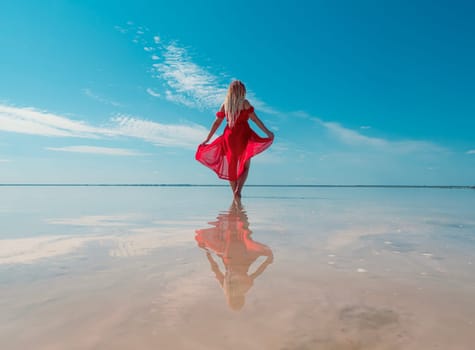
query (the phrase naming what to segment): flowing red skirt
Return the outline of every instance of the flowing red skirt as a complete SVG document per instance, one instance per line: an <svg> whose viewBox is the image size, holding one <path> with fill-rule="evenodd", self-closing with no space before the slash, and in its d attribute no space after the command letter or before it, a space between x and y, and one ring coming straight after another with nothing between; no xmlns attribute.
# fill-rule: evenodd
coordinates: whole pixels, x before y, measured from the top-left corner
<svg viewBox="0 0 475 350"><path fill-rule="evenodd" d="M236 123L233 128L226 127L223 134L209 144L203 145L199 145L195 157L200 162L215 172L219 178L232 181L236 181L241 175L245 169L246 162L252 157L266 150L272 143L274 139L259 137L250 127L246 120L245 122Z"/></svg>

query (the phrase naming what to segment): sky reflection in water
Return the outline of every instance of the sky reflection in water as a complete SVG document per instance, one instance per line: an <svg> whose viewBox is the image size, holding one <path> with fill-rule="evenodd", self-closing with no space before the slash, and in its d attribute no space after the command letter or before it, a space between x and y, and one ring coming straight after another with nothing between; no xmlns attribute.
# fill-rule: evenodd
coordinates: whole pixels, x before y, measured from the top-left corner
<svg viewBox="0 0 475 350"><path fill-rule="evenodd" d="M243 205L231 204L228 188L118 188L1 188L0 219L0 348L16 350L33 347L37 349L63 348L68 344L77 344L77 349L116 349L155 346L178 349L190 348L267 349L323 348L334 349L412 349L435 348L467 349L475 340L473 333L475 310L475 221L472 210L475 205L475 193L469 190L301 189L248 188L244 194ZM210 338L209 329L220 336Z"/></svg>

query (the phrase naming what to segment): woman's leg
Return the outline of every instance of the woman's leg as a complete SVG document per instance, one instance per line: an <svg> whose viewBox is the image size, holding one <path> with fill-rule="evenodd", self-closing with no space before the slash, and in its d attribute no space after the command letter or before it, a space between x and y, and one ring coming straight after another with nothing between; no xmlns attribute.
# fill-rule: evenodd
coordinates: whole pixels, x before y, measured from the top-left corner
<svg viewBox="0 0 475 350"><path fill-rule="evenodd" d="M227 156L228 168L228 175L231 177L236 177L238 159L232 154ZM229 183L234 195L235 195L237 187L237 180L230 180Z"/></svg>
<svg viewBox="0 0 475 350"><path fill-rule="evenodd" d="M230 185L234 195L236 194L237 182L238 181L229 181L229 183Z"/></svg>
<svg viewBox="0 0 475 350"><path fill-rule="evenodd" d="M250 166L250 160L251 159L247 160L244 166L244 170L243 172L236 182L235 196L240 197L241 197L241 192L246 180L247 180L249 170Z"/></svg>

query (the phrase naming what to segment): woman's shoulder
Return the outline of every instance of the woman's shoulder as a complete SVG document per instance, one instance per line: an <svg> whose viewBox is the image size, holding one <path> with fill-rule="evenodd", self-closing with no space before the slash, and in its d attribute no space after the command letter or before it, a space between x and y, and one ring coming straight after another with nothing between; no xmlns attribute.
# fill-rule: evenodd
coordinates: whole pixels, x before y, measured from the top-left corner
<svg viewBox="0 0 475 350"><path fill-rule="evenodd" d="M216 115L218 118L223 119L225 116L225 111L224 104L222 104L220 108L216 113Z"/></svg>
<svg viewBox="0 0 475 350"><path fill-rule="evenodd" d="M254 110L253 106L250 103L246 98L243 103L243 110L247 111L248 113L252 113Z"/></svg>

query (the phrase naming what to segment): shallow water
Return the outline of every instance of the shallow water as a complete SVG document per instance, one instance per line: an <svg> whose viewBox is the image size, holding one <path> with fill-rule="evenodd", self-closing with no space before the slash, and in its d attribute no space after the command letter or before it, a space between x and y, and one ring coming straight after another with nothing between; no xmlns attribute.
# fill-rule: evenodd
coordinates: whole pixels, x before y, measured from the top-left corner
<svg viewBox="0 0 475 350"><path fill-rule="evenodd" d="M232 206L229 189L221 187L2 187L0 193L0 349L230 349L472 349L475 339L475 191L438 189L273 188L246 188L241 206Z"/></svg>

